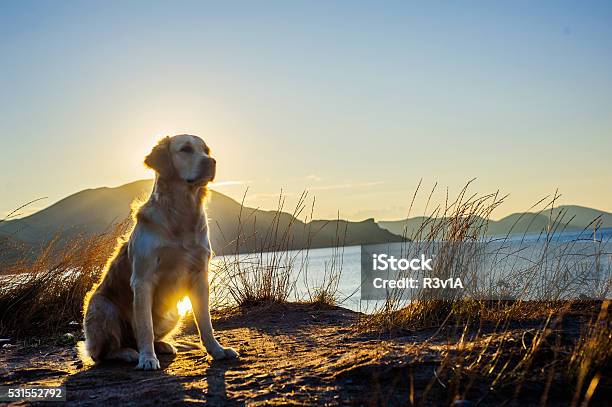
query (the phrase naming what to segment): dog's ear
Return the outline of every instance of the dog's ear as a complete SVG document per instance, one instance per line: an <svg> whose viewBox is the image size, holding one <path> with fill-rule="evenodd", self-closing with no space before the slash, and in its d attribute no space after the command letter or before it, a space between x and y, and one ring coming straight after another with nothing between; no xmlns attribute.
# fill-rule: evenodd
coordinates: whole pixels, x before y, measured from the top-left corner
<svg viewBox="0 0 612 407"><path fill-rule="evenodd" d="M170 137L166 136L158 142L149 155L145 159L144 164L148 167L154 170L163 177L171 177L174 172L174 168L170 154Z"/></svg>

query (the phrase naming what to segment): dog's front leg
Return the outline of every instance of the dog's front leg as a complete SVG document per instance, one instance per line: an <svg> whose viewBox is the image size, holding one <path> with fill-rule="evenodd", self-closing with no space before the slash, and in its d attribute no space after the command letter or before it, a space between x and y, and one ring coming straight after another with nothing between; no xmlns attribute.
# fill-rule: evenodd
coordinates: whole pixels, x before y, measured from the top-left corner
<svg viewBox="0 0 612 407"><path fill-rule="evenodd" d="M137 280L132 282L132 287L134 296L133 309L133 322L139 353L139 360L136 369L149 370L156 370L160 368L160 363L156 356L153 343L154 337L152 314L153 288L152 283Z"/></svg>
<svg viewBox="0 0 612 407"><path fill-rule="evenodd" d="M191 290L190 297L201 340L207 351L215 360L224 359L232 359L238 357L238 353L232 348L223 348L219 343L214 336L209 307L209 285L206 272L198 274Z"/></svg>

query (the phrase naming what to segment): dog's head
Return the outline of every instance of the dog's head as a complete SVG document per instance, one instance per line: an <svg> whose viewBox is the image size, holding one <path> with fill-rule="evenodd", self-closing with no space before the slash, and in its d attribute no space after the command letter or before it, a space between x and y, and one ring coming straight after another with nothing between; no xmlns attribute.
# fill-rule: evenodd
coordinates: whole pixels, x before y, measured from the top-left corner
<svg viewBox="0 0 612 407"><path fill-rule="evenodd" d="M210 156L210 149L201 138L191 135L177 135L172 137L166 137L159 141L144 161L145 165L156 171L160 178L171 180L179 180L191 185L204 185L213 180L215 176L216 168L216 160Z"/></svg>

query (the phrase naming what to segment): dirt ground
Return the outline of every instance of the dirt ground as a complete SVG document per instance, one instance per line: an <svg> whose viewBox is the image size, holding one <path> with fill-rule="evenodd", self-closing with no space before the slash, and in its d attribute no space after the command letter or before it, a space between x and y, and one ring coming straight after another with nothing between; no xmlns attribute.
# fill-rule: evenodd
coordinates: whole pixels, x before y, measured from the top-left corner
<svg viewBox="0 0 612 407"><path fill-rule="evenodd" d="M281 404L304 405L411 405L451 405L456 397L450 377L434 373L445 356L444 344L457 341L455 334L434 329L403 333L392 338L362 333L353 328L360 314L342 308L297 304L262 306L228 316L217 316L214 324L221 343L239 350L241 357L238 361L213 361L200 349L181 349L176 356L160 356L162 369L154 372L135 371L130 364L85 365L79 360L74 345L45 344L34 341L18 341L0 349L0 374L3 384L66 385L69 405L188 405L192 404L227 405L260 405ZM543 384L526 383L518 396L510 389L492 389L485 383L471 383L468 393L462 395L467 401L455 405L503 405L513 398L509 405L539 405ZM568 405L574 390L570 387L554 381L546 405ZM611 394L612 385L608 376L600 384L595 398L590 405L605 405ZM510 328L510 333L524 339L529 327L522 323L520 327ZM191 327L176 340L197 341ZM580 319L564 325L579 333Z"/></svg>

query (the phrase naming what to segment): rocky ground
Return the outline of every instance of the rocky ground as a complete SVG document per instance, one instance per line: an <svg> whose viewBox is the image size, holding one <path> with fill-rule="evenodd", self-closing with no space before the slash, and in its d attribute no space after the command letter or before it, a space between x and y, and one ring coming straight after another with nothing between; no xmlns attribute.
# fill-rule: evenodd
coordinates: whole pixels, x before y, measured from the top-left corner
<svg viewBox="0 0 612 407"><path fill-rule="evenodd" d="M546 383L536 381L524 383L517 395L516 386L491 387L489 381L464 379L462 383L448 373L435 373L445 356L456 348L463 328L441 331L434 329L400 333L392 337L362 332L354 327L361 315L342 308L297 304L262 306L215 318L216 332L222 344L238 349L242 357L236 361L211 361L201 349L183 349L174 356L160 356L162 369L154 372L135 371L130 364L85 365L79 360L73 344L33 340L12 342L0 348L0 374L3 384L66 385L69 405L180 405L187 404L234 405L304 404L409 405L451 405L458 397L468 400L455 405L539 405ZM573 392L573 387L553 379L546 401L546 405L569 405ZM610 378L604 376L590 405L605 405L612 394ZM507 333L523 343L531 326L523 322L518 326L509 328ZM182 341L197 341L192 329L188 327L176 339ZM563 325L577 336L582 318ZM487 327L481 327L481 337L486 337Z"/></svg>

